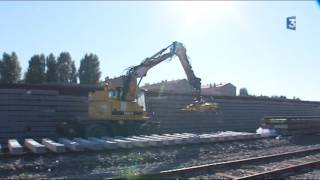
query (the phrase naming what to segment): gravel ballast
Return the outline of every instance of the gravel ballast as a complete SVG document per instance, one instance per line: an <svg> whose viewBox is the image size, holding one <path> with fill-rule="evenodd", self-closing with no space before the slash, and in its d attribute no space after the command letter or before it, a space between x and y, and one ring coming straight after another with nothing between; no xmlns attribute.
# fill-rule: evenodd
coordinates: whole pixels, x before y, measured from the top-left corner
<svg viewBox="0 0 320 180"><path fill-rule="evenodd" d="M218 143L198 145L182 146L176 146L160 148L134 149L130 150L111 151L77 154L30 156L18 157L14 158L0 159L0 178L93 178L101 178L117 176L129 176L133 174L145 173L191 166L246 158L298 150L309 147L320 147L319 136L307 136L303 137L293 137L265 139L245 141Z"/></svg>

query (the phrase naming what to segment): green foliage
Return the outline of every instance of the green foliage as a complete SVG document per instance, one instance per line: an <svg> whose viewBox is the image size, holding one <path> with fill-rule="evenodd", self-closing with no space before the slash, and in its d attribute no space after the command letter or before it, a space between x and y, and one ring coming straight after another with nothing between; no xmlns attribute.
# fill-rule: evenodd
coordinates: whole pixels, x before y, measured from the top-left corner
<svg viewBox="0 0 320 180"><path fill-rule="evenodd" d="M15 52L12 52L11 55L6 53L3 53L3 56L1 61L0 66L1 83L6 84L11 84L18 83L20 79L21 73L21 69L20 64L18 60L18 58Z"/></svg>
<svg viewBox="0 0 320 180"><path fill-rule="evenodd" d="M293 100L301 101L299 100L302 100L298 97L293 96Z"/></svg>
<svg viewBox="0 0 320 180"><path fill-rule="evenodd" d="M74 61L73 61L71 65L71 83L76 84L77 82L77 80L78 76L76 67Z"/></svg>
<svg viewBox="0 0 320 180"><path fill-rule="evenodd" d="M99 65L100 65L99 59L98 59L97 55L90 53L92 54L85 54L84 58L81 59L80 65L78 73L79 73L80 84L97 84L99 81L101 74Z"/></svg>
<svg viewBox="0 0 320 180"><path fill-rule="evenodd" d="M47 69L46 74L46 82L51 83L59 82L58 81L57 66L57 62L54 55L51 53L46 59L46 65Z"/></svg>
<svg viewBox="0 0 320 180"><path fill-rule="evenodd" d="M46 76L45 72L46 62L45 57L42 53L41 55L33 55L29 61L29 66L27 71L25 75L25 82L28 83L34 83L32 84L39 83L44 83L46 80Z"/></svg>
<svg viewBox="0 0 320 180"><path fill-rule="evenodd" d="M70 54L67 52L61 52L57 59L57 72L58 82L61 83L65 83L65 84L69 83L73 83L75 79L74 79L75 77L73 68L75 68L74 63L71 58Z"/></svg>

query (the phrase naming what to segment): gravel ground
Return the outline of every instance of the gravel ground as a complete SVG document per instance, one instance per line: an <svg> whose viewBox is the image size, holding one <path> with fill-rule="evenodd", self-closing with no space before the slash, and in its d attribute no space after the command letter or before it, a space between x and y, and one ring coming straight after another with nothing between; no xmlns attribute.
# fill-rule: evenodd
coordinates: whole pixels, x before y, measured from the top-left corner
<svg viewBox="0 0 320 180"><path fill-rule="evenodd" d="M34 156L28 156L17 158L0 159L0 178L71 178L84 179L93 178L110 177L120 175L125 175L129 176L133 174L164 170L202 164L226 161L227 160L233 160L270 154L296 150L307 147L320 146L320 140L318 136L307 137L291 138L281 138L234 142L200 145L167 147L159 149L153 148L103 152L99 152L86 154L79 154Z"/></svg>
<svg viewBox="0 0 320 180"><path fill-rule="evenodd" d="M320 179L320 169L314 169L316 170L308 169L303 170L305 171L300 171L300 174L288 177L288 179Z"/></svg>
<svg viewBox="0 0 320 180"><path fill-rule="evenodd" d="M307 168L302 170L301 170L295 174L293 175L288 176L287 180L288 179L315 179L320 179L320 169L315 169Z"/></svg>

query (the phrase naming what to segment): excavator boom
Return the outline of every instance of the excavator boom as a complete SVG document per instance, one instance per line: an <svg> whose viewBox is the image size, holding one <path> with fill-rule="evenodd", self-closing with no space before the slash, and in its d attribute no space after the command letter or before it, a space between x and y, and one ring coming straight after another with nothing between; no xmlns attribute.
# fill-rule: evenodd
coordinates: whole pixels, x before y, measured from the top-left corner
<svg viewBox="0 0 320 180"><path fill-rule="evenodd" d="M184 47L181 43L177 43L176 52L175 54L179 57L180 63L181 63L186 74L188 80L190 84L194 89L194 97L196 101L200 101L201 99L201 79L195 76L194 71L193 73L192 67L188 59L188 57L186 53L186 49Z"/></svg>
<svg viewBox="0 0 320 180"><path fill-rule="evenodd" d="M140 84L142 79L146 76L147 72L153 67L166 60L170 59L175 56L178 56L181 64L185 72L189 83L193 88L193 96L196 104L191 104L188 109L197 109L203 105L205 105L207 109L213 108L212 103L206 103L202 100L201 95L201 78L196 77L193 70L186 52L186 49L182 43L176 41L172 43L172 44L161 50L152 56L145 59L137 66L129 67L125 76L124 77L123 93L121 99L125 101L133 101L136 97L137 92L137 88ZM137 78L140 78L139 82L137 82Z"/></svg>
<svg viewBox="0 0 320 180"><path fill-rule="evenodd" d="M127 70L127 72L124 84L124 91L123 98L129 100L135 98L130 96L134 95L133 91L136 91L135 83L137 78L140 78L138 85L139 87L142 78L146 76L147 72L153 67L162 62L175 56L179 56L178 57L186 74L188 80L190 84L194 89L194 96L195 100L200 101L201 97L201 79L195 76L194 71L193 73L192 67L189 61L186 53L186 49L183 44L175 41L170 45L155 54L154 55L143 60L139 65L131 67Z"/></svg>

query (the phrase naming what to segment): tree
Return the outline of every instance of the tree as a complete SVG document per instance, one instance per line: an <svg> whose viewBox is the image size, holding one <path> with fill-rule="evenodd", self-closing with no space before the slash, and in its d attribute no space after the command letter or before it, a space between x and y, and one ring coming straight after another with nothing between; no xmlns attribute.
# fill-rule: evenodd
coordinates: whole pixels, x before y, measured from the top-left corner
<svg viewBox="0 0 320 180"><path fill-rule="evenodd" d="M281 96L278 98L283 99L287 99L287 97L283 95L279 95Z"/></svg>
<svg viewBox="0 0 320 180"><path fill-rule="evenodd" d="M77 80L78 76L76 67L74 61L73 61L71 65L71 83L72 83L76 84L77 82Z"/></svg>
<svg viewBox="0 0 320 180"><path fill-rule="evenodd" d="M29 61L29 66L27 71L25 75L25 82L28 83L43 83L46 81L45 66L46 68L45 57L42 53L41 55L33 55Z"/></svg>
<svg viewBox="0 0 320 180"><path fill-rule="evenodd" d="M3 57L1 61L0 67L1 83L7 84L11 84L18 83L19 79L20 81L21 73L21 69L20 64L18 60L18 58L15 52L12 52L11 55L6 53L3 53Z"/></svg>
<svg viewBox="0 0 320 180"><path fill-rule="evenodd" d="M278 96L279 95L273 95L269 98L278 99L287 99L286 96L282 95Z"/></svg>
<svg viewBox="0 0 320 180"><path fill-rule="evenodd" d="M248 92L246 88L240 88L239 93L240 96L249 96Z"/></svg>
<svg viewBox="0 0 320 180"><path fill-rule="evenodd" d="M98 83L101 75L100 69L99 65L100 65L99 59L98 59L97 55L90 53L92 54L85 54L85 56L81 59L80 64L79 70L78 72L79 76L80 84L94 84Z"/></svg>
<svg viewBox="0 0 320 180"><path fill-rule="evenodd" d="M58 82L57 66L57 62L54 55L51 53L46 59L46 64L47 68L46 73L46 82L51 83Z"/></svg>
<svg viewBox="0 0 320 180"><path fill-rule="evenodd" d="M69 53L67 52L61 52L57 59L57 72L58 82L61 83L71 83L72 81L73 76L72 71L72 64L73 62Z"/></svg>
<svg viewBox="0 0 320 180"><path fill-rule="evenodd" d="M301 101L300 100L300 98L298 97L293 96L293 100Z"/></svg>

